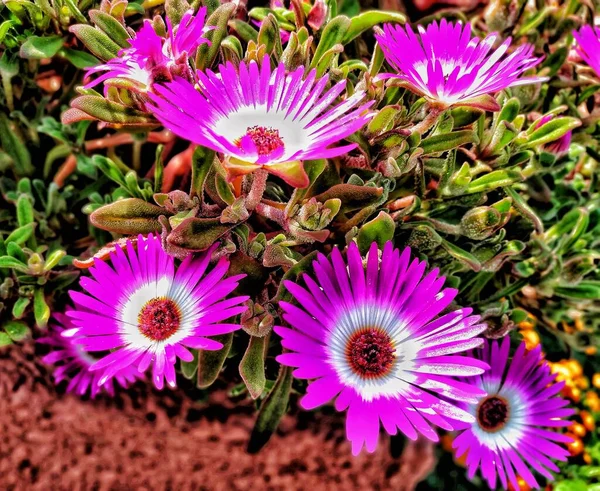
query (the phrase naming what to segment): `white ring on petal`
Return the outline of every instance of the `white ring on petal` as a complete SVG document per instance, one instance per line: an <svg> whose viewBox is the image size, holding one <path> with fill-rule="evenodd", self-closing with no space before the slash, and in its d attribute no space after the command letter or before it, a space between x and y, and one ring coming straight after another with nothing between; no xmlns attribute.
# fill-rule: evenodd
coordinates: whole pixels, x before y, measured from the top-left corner
<svg viewBox="0 0 600 491"><path fill-rule="evenodd" d="M301 121L294 121L283 112L268 111L266 104L255 106L245 106L240 108L235 112L222 117L213 124L213 131L232 142L236 141L245 135L248 129L255 126L276 129L284 144L284 153L277 161L284 162L299 151L307 148L310 144L311 140Z"/></svg>
<svg viewBox="0 0 600 491"><path fill-rule="evenodd" d="M524 430L528 427L526 410L529 406L524 403L524 399L517 389L504 385L498 392L489 392L486 398L497 396L506 400L509 407L508 420L502 428L494 432L489 432L480 427L477 416L479 404L471 404L467 410L476 418L476 423L472 425L472 430L473 434L482 445L492 450L506 450L517 447L522 438L526 435Z"/></svg>
<svg viewBox="0 0 600 491"><path fill-rule="evenodd" d="M415 382L417 377L412 370L416 369L415 359L421 348L420 343L406 334L406 323L401 320L393 310L384 308L380 305L365 303L342 313L331 329L327 344L329 355L329 362L344 385L352 387L360 394L366 402L380 397L394 397L406 392L410 384ZM346 354L347 343L353 334L366 328L374 328L382 330L389 335L396 350L396 358L389 373L378 377L366 378L362 377L353 370L348 361Z"/></svg>
<svg viewBox="0 0 600 491"><path fill-rule="evenodd" d="M164 275L158 281L144 284L134 291L124 303L124 306L120 309L121 317L120 327L124 345L146 350L148 349L154 352L163 351L165 345L174 345L193 334L193 328L197 323L198 318L200 317L197 306L197 302L193 300L193 296L191 292L185 302L181 302L178 290L173 283L173 279ZM156 298L164 298L172 300L178 306L181 316L180 325L174 334L163 340L152 340L140 332L138 319L140 312L147 303Z"/></svg>

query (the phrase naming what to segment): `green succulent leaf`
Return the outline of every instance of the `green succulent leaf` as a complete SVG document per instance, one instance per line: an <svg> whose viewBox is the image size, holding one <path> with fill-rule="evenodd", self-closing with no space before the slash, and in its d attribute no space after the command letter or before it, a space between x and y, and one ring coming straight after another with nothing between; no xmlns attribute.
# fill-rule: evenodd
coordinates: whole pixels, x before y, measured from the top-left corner
<svg viewBox="0 0 600 491"><path fill-rule="evenodd" d="M215 382L231 349L233 340L233 333L223 334L225 335L214 336L210 338L223 344L223 348L216 350L199 350L197 355L198 359L197 384L199 388L207 388Z"/></svg>
<svg viewBox="0 0 600 491"><path fill-rule="evenodd" d="M381 211L376 218L366 223L360 228L357 239L358 246L362 254L366 254L371 246L372 242L376 242L379 248L383 249L385 243L393 239L395 228L395 222L388 213Z"/></svg>
<svg viewBox="0 0 600 491"><path fill-rule="evenodd" d="M13 342L18 342L22 341L30 336L31 332L27 325L23 322L17 321L7 321L3 326L4 330Z"/></svg>
<svg viewBox="0 0 600 491"><path fill-rule="evenodd" d="M28 223L16 229L5 239L5 243L14 242L15 244L22 245L32 236L35 229L36 225L35 223Z"/></svg>
<svg viewBox="0 0 600 491"><path fill-rule="evenodd" d="M102 121L118 125L152 125L153 123L147 114L127 106L104 99L104 98L91 95L84 95L74 99L71 103L71 108L82 112Z"/></svg>
<svg viewBox="0 0 600 491"><path fill-rule="evenodd" d="M196 57L196 67L201 70L208 68L212 65L219 52L221 42L227 35L228 22L232 17L237 7L234 3L225 3L216 9L208 18L206 24L208 26L214 26L214 29L210 30L205 36L210 42L210 44L202 44L198 49Z"/></svg>
<svg viewBox="0 0 600 491"><path fill-rule="evenodd" d="M0 269L13 269L20 272L24 273L28 273L29 271L27 264L16 258L9 256L0 256Z"/></svg>
<svg viewBox="0 0 600 491"><path fill-rule="evenodd" d="M34 36L30 36L23 44L20 49L19 55L23 58L36 59L51 58L57 54L64 42L63 36L50 36L46 37Z"/></svg>
<svg viewBox="0 0 600 491"><path fill-rule="evenodd" d="M120 48L119 44L112 40L107 34L100 30L89 25L81 24L70 27L70 30L94 55L103 60L109 60L118 56Z"/></svg>
<svg viewBox="0 0 600 491"><path fill-rule="evenodd" d="M316 68L328 51L329 52L336 44L341 44L348 32L351 25L350 19L344 16L339 16L327 23L322 33L311 63L310 68Z"/></svg>
<svg viewBox="0 0 600 491"><path fill-rule="evenodd" d="M262 403L255 425L252 432L248 446L248 451L252 453L258 452L268 441L276 429L287 408L292 382L292 368L282 366L277 379L269 394Z"/></svg>
<svg viewBox="0 0 600 491"><path fill-rule="evenodd" d="M104 12L97 10L91 10L89 13L90 18L95 25L100 29L115 43L122 48L126 48L130 46L130 35L122 24L112 16Z"/></svg>
<svg viewBox="0 0 600 491"><path fill-rule="evenodd" d="M445 152L466 144L475 142L475 136L473 132L469 130L463 130L459 131L431 136L423 140L420 145L423 150L423 154L426 155L437 153Z"/></svg>
<svg viewBox="0 0 600 491"><path fill-rule="evenodd" d="M33 307L36 326L41 329L45 329L51 314L51 311L46 299L44 291L42 288L36 288L34 294Z"/></svg>
<svg viewBox="0 0 600 491"><path fill-rule="evenodd" d="M93 225L101 229L123 234L131 235L138 234L146 234L160 231L162 227L158 219L161 216L170 214L166 210L162 208L137 198L126 198L106 205L94 211L90 216L90 220Z"/></svg>
<svg viewBox="0 0 600 491"><path fill-rule="evenodd" d="M265 361L266 348L268 347L268 337L262 337L250 336L250 340L248 346L239 366L239 372L245 384L252 399L256 399L260 397L264 390L266 384L265 369L264 365Z"/></svg>
<svg viewBox="0 0 600 491"><path fill-rule="evenodd" d="M530 147L535 147L555 141L574 129L581 125L580 120L570 117L556 117L534 130L528 137L527 144Z"/></svg>
<svg viewBox="0 0 600 491"><path fill-rule="evenodd" d="M407 20L407 16L399 12L392 12L377 10L373 10L360 13L359 15L352 17L349 27L343 39L343 43L344 45L349 43L366 31L379 24L388 23L405 23Z"/></svg>
<svg viewBox="0 0 600 491"><path fill-rule="evenodd" d="M559 286L555 287L554 291L557 295L578 300L600 300L600 281L593 281L583 281L576 285L572 286Z"/></svg>
<svg viewBox="0 0 600 491"><path fill-rule="evenodd" d="M234 226L230 224L222 224L219 219L205 218L192 218L184 219L169 235L166 241L171 245L193 251L203 251L207 249Z"/></svg>

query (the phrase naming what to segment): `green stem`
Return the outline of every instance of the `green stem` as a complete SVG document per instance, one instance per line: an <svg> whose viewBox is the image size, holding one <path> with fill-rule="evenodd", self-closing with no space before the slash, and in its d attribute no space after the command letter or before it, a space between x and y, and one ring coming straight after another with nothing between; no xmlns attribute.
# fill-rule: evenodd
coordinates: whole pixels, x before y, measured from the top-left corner
<svg viewBox="0 0 600 491"><path fill-rule="evenodd" d="M10 112L14 111L14 101L13 90L11 80L12 77L6 76L2 76L2 83L5 95L6 100L6 104Z"/></svg>
<svg viewBox="0 0 600 491"><path fill-rule="evenodd" d="M133 151L132 160L134 171L135 169L138 173L140 171L141 167L141 151L143 143L143 142L140 141L136 139L134 139L133 146Z"/></svg>

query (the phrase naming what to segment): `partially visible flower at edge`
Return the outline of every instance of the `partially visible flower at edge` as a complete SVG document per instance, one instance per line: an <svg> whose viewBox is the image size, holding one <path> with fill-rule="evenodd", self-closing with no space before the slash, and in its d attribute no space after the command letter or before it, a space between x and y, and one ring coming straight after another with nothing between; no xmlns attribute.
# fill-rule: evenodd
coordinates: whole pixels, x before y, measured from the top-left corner
<svg viewBox="0 0 600 491"><path fill-rule="evenodd" d="M236 68L231 62L220 66L218 74L212 71L198 72L200 92L189 81L181 79L155 86L155 94L150 94L154 115L165 127L184 139L223 153L225 157L223 164L231 179L262 168L286 181L290 185L301 188L308 185L308 179L302 160L336 157L356 148L356 143L330 148L330 146L359 130L373 116L368 111L374 101L360 104L365 92L358 91L335 106L330 107L345 88L346 80L340 81L323 94L330 78L326 76L317 79L315 69L307 73L302 66L287 74L285 65L281 62L273 72L267 55L259 66L255 61L243 62Z"/></svg>
<svg viewBox="0 0 600 491"><path fill-rule="evenodd" d="M207 337L233 332L241 327L224 321L245 311L247 307L242 304L249 298L244 296L226 298L234 291L244 274L225 278L230 263L224 257L207 273L212 254L216 249L217 243L197 257L189 256L176 269L173 257L164 252L159 238L151 234L146 238L138 236L136 252L131 241L127 241L126 252L118 247L110 256L112 267L98 258L89 270L91 277L81 277L80 284L85 293L70 291L75 308L67 312L75 327L64 334L78 337L77 341L85 351L112 351L89 368L102 371L101 384L133 366L142 374L152 365L152 377L156 388L163 389L165 379L172 388L176 385L175 360L192 361L193 355L187 348L213 350L222 349L222 344Z"/></svg>
<svg viewBox="0 0 600 491"><path fill-rule="evenodd" d="M68 317L60 313L55 313L49 327L48 335L37 340L36 342L49 346L52 351L42 358L42 362L55 366L52 374L56 385L68 379L66 391L82 396L88 393L93 400L102 390L114 397L114 385L112 379L100 382L101 376L99 372L91 371L90 368L97 360L81 348L77 343L77 337L63 337L63 332L73 329L73 325ZM142 376L133 366L119 372L114 378L121 387L125 388Z"/></svg>
<svg viewBox="0 0 600 491"><path fill-rule="evenodd" d="M573 31L573 36L577 42L576 49L577 52L586 63L595 71L596 75L600 77L600 27L588 25L584 25L577 31Z"/></svg>
<svg viewBox="0 0 600 491"><path fill-rule="evenodd" d="M174 29L167 17L167 39L158 35L149 19L145 19L142 27L130 41L131 46L120 51L118 57L114 58L103 64L91 68L86 72L86 76L102 72L103 74L84 85L88 88L107 81L118 84L120 79L125 79L138 85L140 92L148 89L155 80L170 80L175 76L193 79L192 72L188 58L193 55L200 45L210 42L202 36L208 30L205 26L206 7L202 7L194 16L193 10L186 11L178 25Z"/></svg>
<svg viewBox="0 0 600 491"><path fill-rule="evenodd" d="M470 106L486 110L496 111L501 108L491 95L506 88L545 81L548 77L532 76L522 77L524 72L540 63L542 59L533 55L534 45L524 44L518 47L511 53L505 56L511 44L511 38L506 39L495 51L492 47L498 38L498 33L491 33L482 40L476 37L471 38L471 24L449 23L443 18L440 23L434 21L425 28L418 26L418 35L408 26L386 24L383 28L383 34L376 34L376 38L380 45L388 62L398 73L380 74L379 79L393 78L397 79L410 90L443 107L458 106Z"/></svg>
<svg viewBox="0 0 600 491"><path fill-rule="evenodd" d="M565 461L569 451L556 443L569 443L571 438L546 428L568 427L572 422L562 419L573 415L575 410L565 407L570 402L558 396L565 382L555 383L556 374L552 374L548 365L543 359L540 345L528 352L523 341L509 363L510 338L506 337L500 342L486 342L481 353L475 355L492 366L491 370L478 377L461 380L487 392L487 396L476 402L466 405L466 410L477 420L456 437L453 443L458 458L466 453L466 463L469 478L473 477L479 467L490 488L495 488L498 479L505 489L509 483L518 490L518 475L531 487L540 487L529 468L534 469L549 480L554 479L550 471L557 472L561 471L550 459Z"/></svg>
<svg viewBox="0 0 600 491"><path fill-rule="evenodd" d="M448 399L475 402L486 393L481 388L456 380L454 376L475 376L490 368L486 362L458 354L481 345L484 339L476 337L488 327L467 307L436 317L448 307L457 294L457 290L443 287L444 279L436 268L424 276L426 263L412 258L409 247L400 252L388 241L380 258L376 242L370 247L365 267L356 243L349 244L346 262L336 247L328 258L320 253L313 263L316 281L306 273L303 277L306 288L289 281L283 282L297 304L280 302L284 320L293 328L277 327L273 328L282 338L282 346L290 351L278 356L280 364L297 368L292 374L298 379L312 379L301 402L303 409L312 409L335 399L335 407L339 412L347 409L346 432L356 456L364 445L370 453L377 447L381 423L386 432L393 435L399 431L414 441L420 434L433 441L438 441L438 436L432 425L450 431L455 428L451 421L473 422L475 418Z"/></svg>

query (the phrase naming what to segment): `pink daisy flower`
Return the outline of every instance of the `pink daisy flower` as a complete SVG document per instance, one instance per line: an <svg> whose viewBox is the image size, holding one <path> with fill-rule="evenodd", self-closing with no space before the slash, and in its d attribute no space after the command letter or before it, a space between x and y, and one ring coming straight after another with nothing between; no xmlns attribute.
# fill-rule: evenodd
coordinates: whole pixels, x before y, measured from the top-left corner
<svg viewBox="0 0 600 491"><path fill-rule="evenodd" d="M53 376L54 380L57 385L63 381L68 379L67 391L82 396L88 393L93 400L102 390L114 397L114 387L112 379L101 382L101 374L89 369L98 359L85 352L77 343L77 337L63 337L64 332L70 330L74 327L69 318L62 314L56 313L54 317L55 322L50 325L48 336L38 339L36 342L50 346L52 351L41 359L45 364L55 365ZM125 388L141 376L133 366L122 370L114 377L118 384Z"/></svg>
<svg viewBox="0 0 600 491"><path fill-rule="evenodd" d="M309 184L302 160L328 158L341 155L355 148L357 144L329 147L360 129L372 117L367 111L374 101L359 105L364 96L363 91L358 91L333 107L330 107L345 89L345 79L324 92L329 81L328 77L317 78L315 69L307 73L302 66L287 74L283 62L272 72L269 57L264 57L260 68L255 61L243 62L236 68L233 64L221 65L218 73L210 71L198 72L200 91L188 81L181 78L155 87L156 94L150 94L154 106L154 115L166 127L181 137L224 154L224 165L231 179L262 168L282 178L291 185L302 188Z"/></svg>
<svg viewBox="0 0 600 491"><path fill-rule="evenodd" d="M328 258L322 255L313 263L317 281L307 275L303 276L306 288L287 280L284 284L299 305L280 301L284 319L292 328L276 327L275 331L282 337L282 346L291 351L276 358L284 365L295 367L294 376L303 379L312 379L301 402L303 408L312 409L336 398L335 406L338 411L348 409L346 423L347 437L351 441L353 454L357 455L365 444L368 452L374 452L378 442L380 422L388 434L395 434L398 430L414 441L420 434L436 442L438 436L432 425L448 430L454 429L452 421L475 422L475 417L446 399L475 402L486 393L482 390L452 377L479 375L490 366L479 359L457 355L482 344L483 340L477 337L486 327L470 309L460 309L435 318L447 308L457 294L457 290L442 287L445 280L436 268L424 277L425 263L412 258L409 247L401 252L390 243L386 243L380 260L377 244L372 245L365 264L355 243L349 245L346 262L337 248Z"/></svg>
<svg viewBox="0 0 600 491"><path fill-rule="evenodd" d="M580 28L579 32L574 30L573 35L577 42L576 51L581 57L596 73L600 78L600 27L585 25Z"/></svg>
<svg viewBox="0 0 600 491"><path fill-rule="evenodd" d="M479 467L490 488L495 488L498 478L504 489L510 484L519 490L517 476L523 478L528 485L535 488L540 487L529 468L533 469L550 480L554 479L552 473L561 471L550 459L565 461L570 453L557 443L569 443L572 439L548 428L568 427L572 423L563 419L574 414L574 410L566 408L568 401L558 396L565 382L555 383L556 375L551 373L549 366L544 362L540 346L528 352L524 342L520 345L509 362L510 340L507 336L501 343L487 342L479 356L481 360L490 364L492 369L478 377L462 380L486 392L487 396L474 403L466 405L467 411L475 418L475 422L457 436L453 443L458 457L467 452L466 465L471 479Z"/></svg>
<svg viewBox="0 0 600 491"><path fill-rule="evenodd" d="M490 34L483 40L471 36L471 24L449 23L443 18L439 24L435 21L424 28L418 25L418 35L408 26L384 24L383 34L375 35L388 62L398 73L394 74L383 74L380 78L394 78L399 80L410 90L443 107L460 105L478 107L482 109L495 111L501 108L491 95L506 88L543 81L548 78L535 76L523 77L524 72L540 63L542 59L533 55L534 46L525 43L506 56L511 43L511 38L506 39L497 49L493 50L493 46L499 37L497 33Z"/></svg>
<svg viewBox="0 0 600 491"><path fill-rule="evenodd" d="M202 7L195 16L192 9L184 14L179 25L174 28L167 17L167 39L163 38L156 33L151 21L146 18L142 27L130 41L131 46L120 51L118 57L88 70L86 75L105 72L87 84L86 88L94 86L110 79L117 79L113 82L118 83L118 79L125 79L137 83L141 90L145 90L156 80L169 80L176 76L192 78L192 72L188 59L193 56L199 45L210 42L202 36L208 31L205 26L206 8Z"/></svg>
<svg viewBox="0 0 600 491"><path fill-rule="evenodd" d="M131 241L127 241L126 252L119 247L110 255L112 267L102 260L95 260L94 267L90 268L91 277L82 277L80 284L85 293L70 291L76 309L67 312L75 327L64 334L78 336L77 341L85 351L113 351L94 364L90 370L102 370L101 384L133 365L141 374L151 366L154 384L161 390L165 379L170 386L175 387L175 365L177 358L190 362L194 358L188 349L219 350L223 344L206 337L231 332L239 328L239 324L223 323L228 319L245 311L247 306L241 305L248 297L226 298L238 285L238 281L245 275L238 275L225 278L229 265L227 258L221 258L212 270L206 273L216 245L196 257L189 256L176 268L172 257L163 250L159 238L151 235L146 239L139 235L136 252Z"/></svg>

